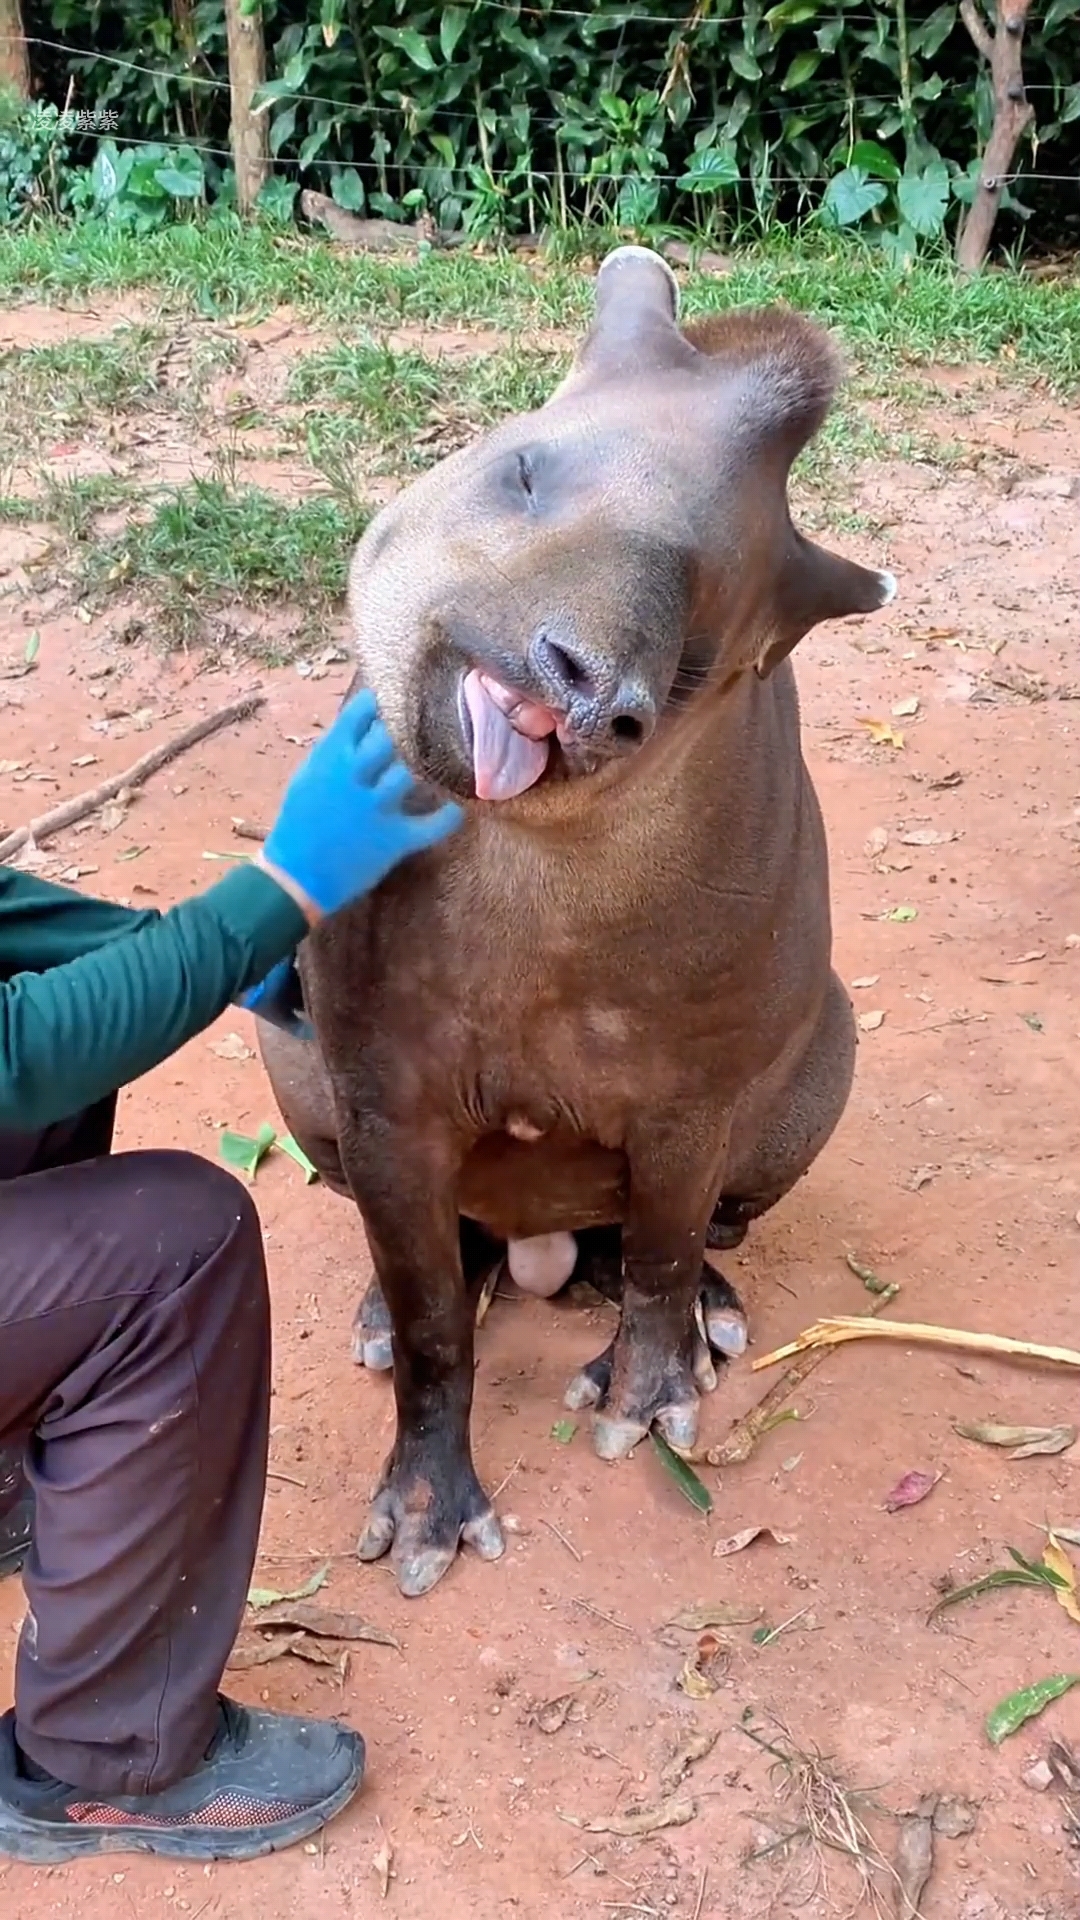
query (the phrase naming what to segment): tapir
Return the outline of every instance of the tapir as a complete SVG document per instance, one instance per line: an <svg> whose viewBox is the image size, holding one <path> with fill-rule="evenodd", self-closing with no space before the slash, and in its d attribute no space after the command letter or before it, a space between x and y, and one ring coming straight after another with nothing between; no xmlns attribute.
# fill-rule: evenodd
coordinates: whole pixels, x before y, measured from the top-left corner
<svg viewBox="0 0 1080 1920"><path fill-rule="evenodd" d="M282 1113L326 1181L360 1208L376 1275L357 1317L358 1356L393 1371L397 1428L358 1550L363 1561L388 1553L403 1594L427 1592L450 1566L463 1539L490 1560L503 1553L501 1525L473 1467L470 1440L477 1293L503 1257L522 1286L550 1295L574 1275L620 1302L615 1340L570 1385L568 1405L595 1408L594 1445L605 1460L625 1456L653 1427L686 1449L719 1362L746 1342L742 1307L715 1262L807 1172L839 1122L852 1084L856 1039L850 1000L832 968L828 857L821 813L802 754L792 649L817 623L876 611L896 592L894 578L823 550L796 530L787 498L790 465L824 420L842 375L834 342L806 317L784 308L726 311L680 326L678 282L657 253L627 245L607 255L596 275L594 317L569 373L539 410L509 419L419 477L373 518L351 561L349 600L358 682L370 686L424 806L454 796L466 814L454 837L396 870L372 895L318 926L301 947L297 969L312 1040L261 1027L262 1054Z"/></svg>

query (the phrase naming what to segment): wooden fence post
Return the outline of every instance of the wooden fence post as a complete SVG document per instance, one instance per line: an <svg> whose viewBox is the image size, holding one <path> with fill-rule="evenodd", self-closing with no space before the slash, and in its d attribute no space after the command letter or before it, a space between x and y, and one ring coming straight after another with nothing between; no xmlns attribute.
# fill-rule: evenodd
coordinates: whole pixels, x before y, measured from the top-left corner
<svg viewBox="0 0 1080 1920"><path fill-rule="evenodd" d="M31 77L28 52L21 10L20 0L0 0L0 88L7 88L26 100L30 97Z"/></svg>
<svg viewBox="0 0 1080 1920"><path fill-rule="evenodd" d="M960 14L977 50L990 64L994 96L994 121L982 158L975 197L962 220L956 242L956 264L961 273L976 274L983 266L1008 176L1019 140L1035 115L1026 95L1022 69L1022 41L1032 0L996 0L995 29L992 34L978 0L961 0Z"/></svg>
<svg viewBox="0 0 1080 1920"><path fill-rule="evenodd" d="M268 114L252 112L252 102L266 75L265 47L261 12L257 6L250 12L242 11L243 0L225 0L231 105L231 140L235 169L238 207L243 216L251 212L270 173Z"/></svg>

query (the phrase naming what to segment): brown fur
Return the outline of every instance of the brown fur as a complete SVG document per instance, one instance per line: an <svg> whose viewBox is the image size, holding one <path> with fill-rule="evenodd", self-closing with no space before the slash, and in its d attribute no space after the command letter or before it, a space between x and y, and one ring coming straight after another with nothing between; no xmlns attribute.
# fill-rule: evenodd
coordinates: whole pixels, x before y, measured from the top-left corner
<svg viewBox="0 0 1080 1920"><path fill-rule="evenodd" d="M590 665L569 738L535 788L499 805L470 803L463 831L315 934L301 957L318 1049L263 1031L264 1058L292 1131L359 1203L393 1330L398 1435L360 1552L392 1551L403 1591L422 1592L447 1568L462 1534L492 1557L502 1542L469 1457L474 1289L502 1241L576 1229L623 1282L619 1337L574 1392L607 1401L595 1424L599 1452L622 1454L656 1421L677 1441L692 1438L703 1367L694 1357L693 1316L705 1251L726 1219L743 1222L787 1193L827 1141L847 1101L855 1049L850 1005L831 968L827 852L818 806L801 754L795 682L785 655L817 620L871 610L889 597L887 579L812 546L791 525L785 490L789 463L822 420L839 376L833 344L805 318L785 312L727 314L678 330L670 274L656 256L625 248L600 271L595 322L567 379L539 413L510 421L420 479L375 520L355 554L350 590L359 666L408 762L435 789L469 798L473 786L455 693L463 671L478 665L535 698L548 699L533 641L541 631ZM629 749L608 722L631 687L648 722ZM410 1501L420 1480L436 1490L421 1516Z"/></svg>

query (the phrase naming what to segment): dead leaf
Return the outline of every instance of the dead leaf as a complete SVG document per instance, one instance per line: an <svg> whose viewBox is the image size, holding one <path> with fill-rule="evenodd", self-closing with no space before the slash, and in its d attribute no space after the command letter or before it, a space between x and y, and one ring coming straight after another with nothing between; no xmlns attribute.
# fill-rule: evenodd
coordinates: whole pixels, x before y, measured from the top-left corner
<svg viewBox="0 0 1080 1920"><path fill-rule="evenodd" d="M565 1724L575 1703L575 1696L571 1691L542 1703L531 1711L528 1716L528 1722L542 1732L551 1735L559 1731Z"/></svg>
<svg viewBox="0 0 1080 1920"><path fill-rule="evenodd" d="M883 827L877 827L871 831L864 843L864 853L871 859L877 858L886 850L889 840L888 830Z"/></svg>
<svg viewBox="0 0 1080 1920"><path fill-rule="evenodd" d="M684 1608L668 1624L686 1631L697 1632L712 1628L720 1628L756 1624L763 1616L763 1608L745 1609L722 1601Z"/></svg>
<svg viewBox="0 0 1080 1920"><path fill-rule="evenodd" d="M254 1058L254 1053L236 1032L229 1032L218 1040L209 1043L209 1050L219 1058L230 1061L241 1061Z"/></svg>
<svg viewBox="0 0 1080 1920"><path fill-rule="evenodd" d="M561 1817L584 1832L610 1834L621 1837L641 1837L669 1828L687 1824L695 1818L698 1810L696 1800L668 1798L654 1806L633 1808L623 1812L585 1822L565 1813Z"/></svg>
<svg viewBox="0 0 1080 1920"><path fill-rule="evenodd" d="M886 1497L883 1504L886 1512L893 1513L922 1503L942 1478L941 1471L931 1474L918 1470L912 1470L906 1473Z"/></svg>
<svg viewBox="0 0 1080 1920"><path fill-rule="evenodd" d="M913 1812L902 1816L894 1866L896 1878L893 1889L896 1920L919 1920L921 1898L932 1872L934 1856L934 1820L938 1796L931 1794L923 1797Z"/></svg>
<svg viewBox="0 0 1080 1920"><path fill-rule="evenodd" d="M387 1898L391 1878L395 1877L393 1871L393 1850L387 1837L382 1833L381 1844L371 1861L372 1869L379 1877L382 1898Z"/></svg>
<svg viewBox="0 0 1080 1920"><path fill-rule="evenodd" d="M978 1816L978 1809L976 1805L959 1795L944 1795L939 1800L933 1817L934 1831L952 1839L964 1837L974 1831Z"/></svg>
<svg viewBox="0 0 1080 1920"><path fill-rule="evenodd" d="M954 842L959 837L955 831L941 831L931 828L915 828L899 834L898 838L902 844L909 846L924 847L934 847Z"/></svg>
<svg viewBox="0 0 1080 1920"><path fill-rule="evenodd" d="M867 989L877 984L880 977L877 973L854 978L850 984L853 990L858 990Z"/></svg>
<svg viewBox="0 0 1080 1920"><path fill-rule="evenodd" d="M676 1679L676 1685L691 1699L706 1699L716 1692L719 1684L718 1671L722 1671L730 1655L730 1648L712 1630L702 1634L693 1653L689 1655Z"/></svg>
<svg viewBox="0 0 1080 1920"><path fill-rule="evenodd" d="M400 1651L400 1643L391 1633L374 1625L357 1614L335 1610L301 1600L294 1601L284 1600L261 1610L256 1624L260 1631L273 1628L294 1628L317 1637L349 1641L358 1641L388 1646Z"/></svg>
<svg viewBox="0 0 1080 1920"><path fill-rule="evenodd" d="M866 1032L872 1032L878 1030L883 1024L886 1016L884 1010L878 1009L859 1014L857 1018L857 1023L860 1030Z"/></svg>
<svg viewBox="0 0 1080 1920"><path fill-rule="evenodd" d="M918 713L920 704L917 697L907 697L896 703L891 708L891 715L895 718L908 718L913 717Z"/></svg>
<svg viewBox="0 0 1080 1920"><path fill-rule="evenodd" d="M862 722L869 732L871 743L876 746L881 745L899 749L904 747L904 734L894 729L888 721L869 719Z"/></svg>
<svg viewBox="0 0 1080 1920"><path fill-rule="evenodd" d="M263 1635L256 1633L238 1640L227 1664L231 1670L241 1670L269 1663L290 1654L295 1655L311 1663L340 1669L343 1655L342 1650L329 1648L299 1630L292 1634Z"/></svg>
<svg viewBox="0 0 1080 1920"><path fill-rule="evenodd" d="M1020 956L1015 960L1006 962L1007 965L1016 966L1034 963L1046 959L1047 955L1047 950L1033 950Z"/></svg>
<svg viewBox="0 0 1080 1920"><path fill-rule="evenodd" d="M662 1792L668 1796L680 1786L687 1772L692 1765L708 1756L719 1738L719 1728L708 1732L694 1732L686 1736L660 1772L659 1781Z"/></svg>
<svg viewBox="0 0 1080 1920"><path fill-rule="evenodd" d="M931 790L938 791L956 788L963 784L964 776L960 771L951 771L943 776L929 783Z"/></svg>
<svg viewBox="0 0 1080 1920"><path fill-rule="evenodd" d="M1055 1534L1051 1532L1042 1555L1042 1563L1064 1583L1054 1587L1055 1596L1071 1620L1080 1625L1080 1597L1078 1597L1076 1569Z"/></svg>
<svg viewBox="0 0 1080 1920"><path fill-rule="evenodd" d="M771 1539L776 1545L787 1545L792 1543L794 1536L781 1533L768 1526L752 1526L716 1543L713 1550L713 1556L719 1558L728 1557L743 1550L760 1538Z"/></svg>
<svg viewBox="0 0 1080 1920"><path fill-rule="evenodd" d="M954 1423L954 1430L961 1437L988 1445L1011 1449L1010 1458L1020 1459L1041 1455L1054 1455L1064 1452L1078 1440L1078 1429L1069 1425L1047 1428L1006 1426L988 1422L966 1423Z"/></svg>
<svg viewBox="0 0 1080 1920"><path fill-rule="evenodd" d="M111 833L117 830L124 822L127 816L127 808L115 800L107 803L103 806L98 817L101 830L106 833Z"/></svg>
<svg viewBox="0 0 1080 1920"><path fill-rule="evenodd" d="M924 1165L914 1169L904 1184L907 1190L918 1193L933 1180L938 1170L936 1166Z"/></svg>

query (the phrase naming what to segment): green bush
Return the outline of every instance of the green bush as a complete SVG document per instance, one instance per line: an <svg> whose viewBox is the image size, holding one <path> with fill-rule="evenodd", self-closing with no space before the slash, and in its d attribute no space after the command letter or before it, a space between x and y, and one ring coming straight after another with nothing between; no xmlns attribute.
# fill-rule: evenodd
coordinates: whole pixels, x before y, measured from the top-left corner
<svg viewBox="0 0 1080 1920"><path fill-rule="evenodd" d="M426 206L443 226L483 235L591 220L642 233L666 224L717 234L798 221L816 209L832 225L874 229L900 254L942 235L973 190L972 167L992 119L989 80L952 1L909 15L904 0L684 0L637 4L553 5L550 0L416 6L402 0L268 0L263 9L270 78L263 92L278 175L272 190L277 211L288 211L300 184L330 191L343 207L402 218ZM42 34L86 51L49 55L57 94L74 75L79 106L117 109L123 135L203 148L210 192L227 162L229 117L223 9L217 0L39 0ZM1075 239L1080 221L1080 0L1049 0L1025 41L1025 71L1038 117L1016 163L1022 172L1067 176L1007 196L1006 240L1027 220L1044 239Z"/></svg>
<svg viewBox="0 0 1080 1920"><path fill-rule="evenodd" d="M60 109L54 105L24 102L14 93L0 91L0 225L13 225L35 211L64 212L70 204L70 189L73 177L67 163L69 139Z"/></svg>

